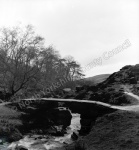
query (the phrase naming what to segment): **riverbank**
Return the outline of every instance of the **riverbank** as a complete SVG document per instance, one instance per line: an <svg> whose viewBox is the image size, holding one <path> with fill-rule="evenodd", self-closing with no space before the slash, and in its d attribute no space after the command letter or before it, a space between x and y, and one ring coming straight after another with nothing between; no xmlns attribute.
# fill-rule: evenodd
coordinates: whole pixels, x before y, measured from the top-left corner
<svg viewBox="0 0 139 150"><path fill-rule="evenodd" d="M57 150L59 147L59 149L68 145L69 144L73 143L73 141L71 137L72 133L74 132L78 133L78 130L80 130L80 115L78 114L72 114L72 117L71 124L67 129L67 133L63 136L59 136L55 137L57 136L43 135L34 135L30 136L28 135L24 136L24 138L16 142L11 143L7 148L9 150L13 150L13 149L15 150L17 146L18 147L23 147L29 150L36 150L40 149L47 150Z"/></svg>
<svg viewBox="0 0 139 150"><path fill-rule="evenodd" d="M138 112L118 111L111 114L108 114L100 118L98 118L90 133L86 136L84 137L80 137L78 141L73 145L72 145L65 149L67 150L74 150L76 146L74 145L77 145L83 147L84 145L84 150L138 150L139 148L139 114Z"/></svg>
<svg viewBox="0 0 139 150"><path fill-rule="evenodd" d="M40 138L42 136L36 136L36 138L34 134L35 141L34 144L32 143L33 139L26 137L18 142L12 143L9 147L13 148L14 144L24 145L24 146L28 148L28 150L37 150L41 148L41 150L48 150L52 149L59 150L80 150L74 147L78 147L77 146L81 148L82 146L82 150L138 150L139 148L139 113L131 111L132 112L126 111L117 111L115 112L110 114L106 114L106 115L97 119L96 122L92 128L90 133L86 136L80 136L79 139L75 142L70 140L71 134L71 133L76 131L80 128L79 119L80 121L79 115L71 115L73 116L72 120L71 125L68 129L68 134L63 137L56 137L58 138L51 137L51 138L47 136L47 139L46 137ZM4 149L4 145L1 150L6 150L6 144L8 143L5 143L5 149ZM33 146L29 148L29 145Z"/></svg>

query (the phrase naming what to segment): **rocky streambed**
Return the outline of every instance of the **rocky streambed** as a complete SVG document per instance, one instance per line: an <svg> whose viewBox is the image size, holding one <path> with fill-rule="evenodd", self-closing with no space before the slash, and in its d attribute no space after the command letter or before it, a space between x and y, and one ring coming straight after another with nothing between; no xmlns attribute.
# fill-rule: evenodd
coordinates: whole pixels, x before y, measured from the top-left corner
<svg viewBox="0 0 139 150"><path fill-rule="evenodd" d="M72 116L71 125L67 127L67 133L64 134L64 136L57 136L36 134L32 135L25 135L21 140L11 143L5 143L1 141L0 146L1 150L22 150L55 150L60 149L65 146L71 144L77 137L76 135L77 133L78 136L78 129L79 131L81 127L80 124L80 114L74 114L73 112ZM54 127L58 129L56 130L60 130L61 128L61 126L56 126ZM75 135L74 134L75 132L76 134Z"/></svg>

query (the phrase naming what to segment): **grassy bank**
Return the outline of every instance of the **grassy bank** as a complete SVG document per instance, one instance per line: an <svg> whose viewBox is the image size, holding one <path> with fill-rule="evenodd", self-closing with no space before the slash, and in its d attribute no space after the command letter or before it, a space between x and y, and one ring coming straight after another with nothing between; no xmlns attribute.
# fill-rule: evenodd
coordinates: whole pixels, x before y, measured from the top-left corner
<svg viewBox="0 0 139 150"><path fill-rule="evenodd" d="M12 141L19 140L22 136L18 129L22 126L22 123L20 119L21 115L20 112L18 112L12 109L5 106L0 106L0 138L3 138L3 136L6 140L11 142Z"/></svg>
<svg viewBox="0 0 139 150"><path fill-rule="evenodd" d="M76 144L75 143L76 146L71 146L72 147L67 148L67 150L76 150L75 148L78 146L80 148L78 150L82 150L81 148L84 148L84 150L138 150L139 148L139 113L122 111L117 111L117 112L110 114L106 115L103 117L98 119L92 129L90 133L90 134L85 137L80 137L80 138ZM84 147L82 147L83 144Z"/></svg>

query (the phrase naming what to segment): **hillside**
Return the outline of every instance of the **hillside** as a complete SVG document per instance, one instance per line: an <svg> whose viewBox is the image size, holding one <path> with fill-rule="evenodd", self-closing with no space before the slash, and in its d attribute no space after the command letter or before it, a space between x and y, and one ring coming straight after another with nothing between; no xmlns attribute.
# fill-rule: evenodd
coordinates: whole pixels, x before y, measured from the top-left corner
<svg viewBox="0 0 139 150"><path fill-rule="evenodd" d="M133 112L133 108L132 110L119 111L115 110L107 114L106 112L100 111L102 115L99 116L97 112L98 108L96 109L88 106L84 110L80 117L82 122L81 125L85 126L86 129L89 121L93 119L93 124L90 128L87 136L79 136L79 140L73 144L73 147L68 146L66 150L80 150L81 148L75 149L75 145L83 145L87 148L81 150L109 150L111 149L118 150L134 150L139 149L139 142L138 138L139 126L138 124L139 120L139 111ZM103 102L114 105L128 105L139 104L137 98L133 97L129 94L124 93L127 91L132 94L139 95L139 64L134 66L126 66L120 69L119 71L112 74L104 81L95 85L85 85L81 87L76 87L76 91L70 91L65 93L61 96L60 94L58 98L70 98L82 100L86 99L92 101L92 100L97 101ZM50 121L49 117L51 117L56 121L58 117L50 111L49 111L47 115L48 106L50 110L51 108L59 106L51 101L50 104L44 105L44 103L39 103L39 100L37 104L32 103L33 107L26 107L27 105L21 107L17 103L18 109L18 113L13 113L13 116L9 116L9 110L10 106L7 108L1 106L1 117L0 115L1 124L0 129L1 133L0 138L3 138L3 135L8 137L8 141L12 141L20 139L25 133L33 133L37 134L41 133L48 134L48 130L45 130L45 127L49 125L54 125L52 121ZM93 112L93 118L88 112L88 108L94 111L95 109L95 113ZM79 105L75 110L77 111L78 108L82 109ZM66 107L71 106L69 103L69 106L67 104ZM73 104L73 111L75 107ZM66 121L65 117L63 121ZM31 129L31 132L27 131ZM8 117L8 122L6 121ZM44 130L39 130L43 128ZM97 117L95 118L95 114ZM7 127L9 130L8 132ZM64 103L61 104L64 105Z"/></svg>
<svg viewBox="0 0 139 150"><path fill-rule="evenodd" d="M100 74L102 75L98 75L91 77L86 78L83 80L91 82L93 84L97 84L102 82L106 80L110 75L111 74Z"/></svg>
<svg viewBox="0 0 139 150"><path fill-rule="evenodd" d="M138 150L139 148L139 123L138 125L139 119L139 110L137 109L134 113L133 110L123 111L117 111L113 113L109 114L107 114L97 119L91 131L87 136L81 137L80 137L78 141L72 145L71 145L65 150L121 150ZM76 88L76 92L74 93L75 98L80 99L87 99L91 100L100 101L116 105L134 105L138 104L138 101L129 95L126 95L125 91L126 92L135 93L133 94L139 95L139 64L138 64L134 66L129 65L122 68L118 71L110 75L106 80L101 83L100 83L95 86L84 86L80 88Z"/></svg>
<svg viewBox="0 0 139 150"><path fill-rule="evenodd" d="M139 118L139 114L134 112L118 111L117 112L110 114L108 114L101 118L98 118L90 133L86 136L84 137L80 137L77 143L68 147L66 150L74 150L75 147L80 147L80 150L82 147L82 150L138 150L139 148L139 124L138 126Z"/></svg>
<svg viewBox="0 0 139 150"><path fill-rule="evenodd" d="M90 100L99 101L111 104L118 105L123 105L128 104L135 103L134 99L126 95L124 92L129 91L137 95L139 95L139 66L138 64L134 66L129 65L122 68L119 71L112 74L104 81L95 85L85 85L81 87L76 87L76 91L64 95L63 97L66 98L84 99Z"/></svg>

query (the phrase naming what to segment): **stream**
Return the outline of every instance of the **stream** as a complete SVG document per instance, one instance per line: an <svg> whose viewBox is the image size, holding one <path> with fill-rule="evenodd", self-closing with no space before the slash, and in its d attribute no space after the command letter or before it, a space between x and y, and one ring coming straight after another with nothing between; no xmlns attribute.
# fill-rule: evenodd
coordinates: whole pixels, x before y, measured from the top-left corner
<svg viewBox="0 0 139 150"><path fill-rule="evenodd" d="M24 136L24 138L16 142L11 143L7 143L2 139L0 139L0 150L19 150L15 148L17 147L21 147L20 146L29 150L56 150L59 148L61 148L69 144L73 143L74 140L71 137L71 136L73 133L73 132L77 134L78 136L78 129L79 131L81 127L80 122L80 114L76 114L72 113L71 125L68 127L67 128L67 132L64 136L60 136L42 135L34 135L30 136L28 135ZM120 106L108 105L107 103L108 107L113 108L118 110L135 111L139 112L139 104L127 106ZM136 95L132 93L126 92L124 93L133 97L139 101L139 96ZM101 105L101 102L97 102L98 104L100 103ZM60 126L56 127L59 128L60 128Z"/></svg>
<svg viewBox="0 0 139 150"><path fill-rule="evenodd" d="M72 114L71 126L67 127L67 133L63 136L58 136L42 135L36 135L30 136L28 135L24 136L24 138L16 142L10 143L12 144L4 143L2 146L0 143L0 150L16 150L17 145L19 148L20 146L29 150L56 150L56 149L67 145L73 143L71 136L74 131L77 135L78 134L78 130L80 130L80 114Z"/></svg>

